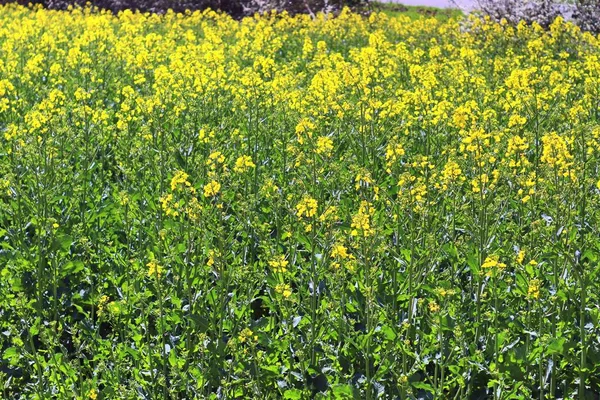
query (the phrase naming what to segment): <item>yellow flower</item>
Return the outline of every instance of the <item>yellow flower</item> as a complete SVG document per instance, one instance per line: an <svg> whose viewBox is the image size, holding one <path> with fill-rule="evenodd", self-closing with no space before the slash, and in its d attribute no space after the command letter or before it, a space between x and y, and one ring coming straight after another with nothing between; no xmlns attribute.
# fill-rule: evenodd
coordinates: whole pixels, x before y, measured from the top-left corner
<svg viewBox="0 0 600 400"><path fill-rule="evenodd" d="M10 188L11 184L9 180L5 178L0 178L0 194L5 192L6 196L10 196L11 195L11 191Z"/></svg>
<svg viewBox="0 0 600 400"><path fill-rule="evenodd" d="M222 165L225 161L225 156L219 151L213 151L209 156L206 162L207 166L208 166L213 170L217 169L218 166Z"/></svg>
<svg viewBox="0 0 600 400"><path fill-rule="evenodd" d="M268 262L269 266L272 268L275 273L283 273L287 272L287 268L288 262L285 258L285 255L278 255L273 259Z"/></svg>
<svg viewBox="0 0 600 400"><path fill-rule="evenodd" d="M326 208L326 210L319 216L318 220L322 222L331 221L335 221L337 218L337 214L338 208L335 206L330 206Z"/></svg>
<svg viewBox="0 0 600 400"><path fill-rule="evenodd" d="M155 261L157 260L152 260L147 264L148 270L148 276L151 277L155 276L158 278L160 278L162 274L163 270L163 268Z"/></svg>
<svg viewBox="0 0 600 400"><path fill-rule="evenodd" d="M349 257L349 255L346 247L340 243L336 243L336 244L332 246L331 253L331 257L334 258L338 258L345 259Z"/></svg>
<svg viewBox="0 0 600 400"><path fill-rule="evenodd" d="M94 400L96 400L98 396L97 391L95 389L91 389L88 393L88 395L89 399Z"/></svg>
<svg viewBox="0 0 600 400"><path fill-rule="evenodd" d="M18 136L19 131L18 130L17 126L13 124L9 124L6 129L4 133L4 136L7 141L9 141Z"/></svg>
<svg viewBox="0 0 600 400"><path fill-rule="evenodd" d="M307 195L297 204L296 208L297 212L297 216L300 218L304 217L311 218L315 216L317 211L318 201Z"/></svg>
<svg viewBox="0 0 600 400"><path fill-rule="evenodd" d="M322 137L317 138L317 142L316 153L328 156L330 155L333 149L333 142L331 138L324 136L320 136Z"/></svg>
<svg viewBox="0 0 600 400"><path fill-rule="evenodd" d="M175 191L179 185L187 186L191 186L190 182L187 181L188 177L188 174L182 171L177 171L171 180L170 185L172 191Z"/></svg>
<svg viewBox="0 0 600 400"><path fill-rule="evenodd" d="M355 178L355 189L358 190L362 187L368 187L373 184L373 180L368 172L361 172L360 174L359 172Z"/></svg>
<svg viewBox="0 0 600 400"><path fill-rule="evenodd" d="M290 297L292 293L291 287L289 284L279 283L281 284L277 284L275 288L275 292L281 295L285 298L286 298Z"/></svg>
<svg viewBox="0 0 600 400"><path fill-rule="evenodd" d="M444 167L442 171L442 176L443 176L445 180L450 181L457 179L462 173L462 171L459 165L455 161L449 160Z"/></svg>
<svg viewBox="0 0 600 400"><path fill-rule="evenodd" d="M487 257L486 258L484 262L481 266L482 272L487 269L487 275L490 276L497 272L502 271L505 267L506 269L506 264L499 262L499 257L494 255Z"/></svg>
<svg viewBox="0 0 600 400"><path fill-rule="evenodd" d="M539 279L532 279L529 283L528 288L528 292L527 297L534 300L539 299L540 295L540 291L541 283Z"/></svg>
<svg viewBox="0 0 600 400"><path fill-rule="evenodd" d="M98 315L102 315L103 314L103 310L105 306L109 300L109 297L105 295L102 295L98 301L97 309L98 311Z"/></svg>
<svg viewBox="0 0 600 400"><path fill-rule="evenodd" d="M117 315L121 313L121 304L120 302L112 301L107 304L106 307L108 310L108 312L114 315Z"/></svg>
<svg viewBox="0 0 600 400"><path fill-rule="evenodd" d="M453 289L438 288L436 291L440 297L442 297L451 296L455 294L455 290Z"/></svg>
<svg viewBox="0 0 600 400"><path fill-rule="evenodd" d="M390 169L393 164L397 162L399 158L405 155L405 151L403 147L400 143L391 143L387 146L385 156L386 162L386 166L388 169L388 173L392 171Z"/></svg>
<svg viewBox="0 0 600 400"><path fill-rule="evenodd" d="M209 257L207 263L208 266L213 266L215 263L215 251L213 250L209 250L208 255Z"/></svg>
<svg viewBox="0 0 600 400"><path fill-rule="evenodd" d="M266 199L270 199L271 198L276 194L279 189L279 187L274 183L273 179L267 179L260 189L261 193Z"/></svg>
<svg viewBox="0 0 600 400"><path fill-rule="evenodd" d="M518 264L522 264L525 256L525 252L524 250L520 250L517 255L516 258L516 260Z"/></svg>
<svg viewBox="0 0 600 400"><path fill-rule="evenodd" d="M218 182L213 180L205 185L204 188L204 196L208 198L216 196L219 192L221 188L221 186Z"/></svg>
<svg viewBox="0 0 600 400"><path fill-rule="evenodd" d="M240 333L238 337L238 339L240 343L252 342L256 342L258 340L258 336L253 333L249 328L244 328Z"/></svg>
<svg viewBox="0 0 600 400"><path fill-rule="evenodd" d="M372 205L365 201L362 201L357 214L352 217L351 228L353 228L351 232L351 236L360 236L367 237L372 236L375 232L371 225L371 218L375 211Z"/></svg>
<svg viewBox="0 0 600 400"><path fill-rule="evenodd" d="M119 204L122 206L129 204L129 197L126 191L125 192L124 190L119 192L118 197Z"/></svg>
<svg viewBox="0 0 600 400"><path fill-rule="evenodd" d="M440 306L434 301L430 301L428 305L430 312L435 313L439 312L440 308Z"/></svg>
<svg viewBox="0 0 600 400"><path fill-rule="evenodd" d="M235 163L234 170L236 173L243 173L256 166L253 162L250 156L244 155L245 156L240 156L236 161Z"/></svg>
<svg viewBox="0 0 600 400"><path fill-rule="evenodd" d="M528 120L524 117L516 114L514 114L510 116L509 120L508 127L511 128L515 126L524 126L527 121Z"/></svg>
<svg viewBox="0 0 600 400"><path fill-rule="evenodd" d="M173 194L168 194L163 196L158 200L160 201L162 210L164 211L167 216L171 216L176 217L179 215L179 210L178 212L179 206L176 202L175 203Z"/></svg>
<svg viewBox="0 0 600 400"><path fill-rule="evenodd" d="M298 143L303 144L305 136L312 139L313 131L315 127L314 123L310 120L305 118L305 119L300 120L295 129L297 136Z"/></svg>
<svg viewBox="0 0 600 400"><path fill-rule="evenodd" d="M482 194L485 198L485 192L487 191L489 180L490 182L489 177L487 174L483 173L482 174L475 177L471 180L471 184L473 193L478 194Z"/></svg>
<svg viewBox="0 0 600 400"><path fill-rule="evenodd" d="M546 164L557 169L558 173L562 176L571 178L571 180L576 180L571 169L573 162L573 157L569 150L569 140L555 133L551 133L542 137L542 152L541 161Z"/></svg>

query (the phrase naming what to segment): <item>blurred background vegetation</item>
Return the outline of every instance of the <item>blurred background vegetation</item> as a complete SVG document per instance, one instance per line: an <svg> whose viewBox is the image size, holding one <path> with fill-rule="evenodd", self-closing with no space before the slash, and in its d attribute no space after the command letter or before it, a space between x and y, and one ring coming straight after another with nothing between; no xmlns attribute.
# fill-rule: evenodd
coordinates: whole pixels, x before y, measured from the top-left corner
<svg viewBox="0 0 600 400"><path fill-rule="evenodd" d="M367 14L374 11L383 12L389 16L405 15L413 19L424 17L434 17L442 21L464 15L463 11L458 8L439 8L423 6L408 6L398 2L365 0L90 0L0 0L0 4L13 3L26 4L38 4L51 9L65 9L73 5L85 6L89 2L92 6L117 12L127 9L137 10L145 12L163 13L170 9L176 12L183 12L187 10L203 10L209 8L222 11L236 18L273 11L281 12L286 11L293 15L301 13L312 15L322 12L336 14L344 7L349 7L355 12ZM546 28L559 16L578 25L582 30L600 33L600 0L469 0L470 10L480 15L487 16L498 22L505 19L513 26L523 21L529 24L536 23Z"/></svg>
<svg viewBox="0 0 600 400"><path fill-rule="evenodd" d="M225 12L235 17L239 17L272 11L286 11L292 14L304 13L313 14L320 12L337 12L346 6L355 10L368 9L369 0L91 0L17 0L16 2L25 5L30 3L38 4L51 9L65 9L72 5L84 6L89 3L96 7L116 12L127 9L135 9L144 12L164 12L170 9L177 12L183 12L187 10L201 10L209 8ZM0 4L15 2L10 0L1 0Z"/></svg>

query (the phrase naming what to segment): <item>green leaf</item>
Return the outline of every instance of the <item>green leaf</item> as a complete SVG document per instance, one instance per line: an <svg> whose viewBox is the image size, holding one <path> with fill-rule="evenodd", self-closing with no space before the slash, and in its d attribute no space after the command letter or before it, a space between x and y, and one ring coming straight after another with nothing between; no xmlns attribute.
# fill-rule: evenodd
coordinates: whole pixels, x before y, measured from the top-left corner
<svg viewBox="0 0 600 400"><path fill-rule="evenodd" d="M301 399L302 397L302 391L298 389L289 389L284 392L283 398L286 399Z"/></svg>
<svg viewBox="0 0 600 400"><path fill-rule="evenodd" d="M566 341L566 339L561 337L562 338L556 338L552 339L548 345L547 349L549 354L562 354L564 350L564 345Z"/></svg>
<svg viewBox="0 0 600 400"><path fill-rule="evenodd" d="M175 351L171 350L168 357L169 363L172 366L170 367L175 367L177 364L177 358L175 354Z"/></svg>
<svg viewBox="0 0 600 400"><path fill-rule="evenodd" d="M74 260L76 261L70 261L66 263L64 267L64 271L68 274L74 274L83 270L84 268L84 264L83 262L79 260Z"/></svg>
<svg viewBox="0 0 600 400"><path fill-rule="evenodd" d="M41 323L41 321L39 317L38 317L31 326L30 329L30 334L34 336L38 334Z"/></svg>
<svg viewBox="0 0 600 400"><path fill-rule="evenodd" d="M353 398L353 391L352 386L348 385L338 384L333 387L332 390L334 398L338 399Z"/></svg>
<svg viewBox="0 0 600 400"><path fill-rule="evenodd" d="M467 259L467 263L470 268L471 272L475 275L479 275L479 270L480 268L478 258L476 254L470 254Z"/></svg>
<svg viewBox="0 0 600 400"><path fill-rule="evenodd" d="M386 325L385 325L381 327L381 331L384 335L387 340L391 341L395 340L395 339L397 336L393 330L393 329Z"/></svg>
<svg viewBox="0 0 600 400"><path fill-rule="evenodd" d="M400 252L407 262L410 262L411 260L411 253L410 249L401 249Z"/></svg>
<svg viewBox="0 0 600 400"><path fill-rule="evenodd" d="M585 250L581 258L582 260L586 260L593 263L597 261L597 257L594 252L588 249L589 250Z"/></svg>
<svg viewBox="0 0 600 400"><path fill-rule="evenodd" d="M525 296L527 294L528 290L528 281L526 277L521 273L517 273L516 276L516 288L515 292L521 295L521 296Z"/></svg>
<svg viewBox="0 0 600 400"><path fill-rule="evenodd" d="M424 390L431 393L435 393L435 389L429 384L422 382L413 382L412 385L414 388Z"/></svg>
<svg viewBox="0 0 600 400"><path fill-rule="evenodd" d="M261 365L261 369L271 372L278 376L280 371L279 372L279 367L275 365Z"/></svg>
<svg viewBox="0 0 600 400"><path fill-rule="evenodd" d="M56 250L69 251L73 242L73 237L69 235L62 235L55 238L54 247Z"/></svg>
<svg viewBox="0 0 600 400"><path fill-rule="evenodd" d="M3 354L3 359L6 360L11 360L11 361L16 358L18 358L19 354L18 350L14 347L9 347L11 348L6 349Z"/></svg>
<svg viewBox="0 0 600 400"><path fill-rule="evenodd" d="M175 150L174 153L175 159L180 168L184 169L187 165L185 164L187 164L179 150Z"/></svg>
<svg viewBox="0 0 600 400"><path fill-rule="evenodd" d="M447 253L447 254L456 259L457 257L458 259L458 251L454 245L450 243L446 243L443 247L443 248Z"/></svg>
<svg viewBox="0 0 600 400"><path fill-rule="evenodd" d="M531 277L535 276L535 272L534 267L530 264L529 263L525 265L525 270L530 277Z"/></svg>

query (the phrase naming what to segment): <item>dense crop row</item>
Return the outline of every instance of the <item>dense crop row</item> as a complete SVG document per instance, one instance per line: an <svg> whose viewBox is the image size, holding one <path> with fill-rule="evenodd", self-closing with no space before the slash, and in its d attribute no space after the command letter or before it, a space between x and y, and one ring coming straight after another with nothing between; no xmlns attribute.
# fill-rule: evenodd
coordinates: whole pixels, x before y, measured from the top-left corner
<svg viewBox="0 0 600 400"><path fill-rule="evenodd" d="M509 26L483 22L392 19L376 14L367 19L344 11L338 18L273 15L236 21L214 13L152 15L46 11L4 6L0 11L0 388L3 398L73 399L298 398L585 398L600 394L599 267L600 42L558 19L547 32L536 26Z"/></svg>

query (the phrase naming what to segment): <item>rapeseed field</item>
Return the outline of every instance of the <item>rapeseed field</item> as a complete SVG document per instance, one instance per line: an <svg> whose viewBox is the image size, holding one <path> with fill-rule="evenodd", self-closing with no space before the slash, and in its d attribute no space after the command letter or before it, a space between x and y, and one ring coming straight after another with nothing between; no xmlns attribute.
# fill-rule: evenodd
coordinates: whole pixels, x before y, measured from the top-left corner
<svg viewBox="0 0 600 400"><path fill-rule="evenodd" d="M237 20L213 11L157 15L125 12L115 15L86 8L60 12L10 5L0 9L0 397L8 399L376 399L592 399L600 393L600 288L598 258L600 251L600 41L559 18L550 26L497 24L475 17L459 20L391 18L380 12L364 18L345 9L338 17L270 14Z"/></svg>

